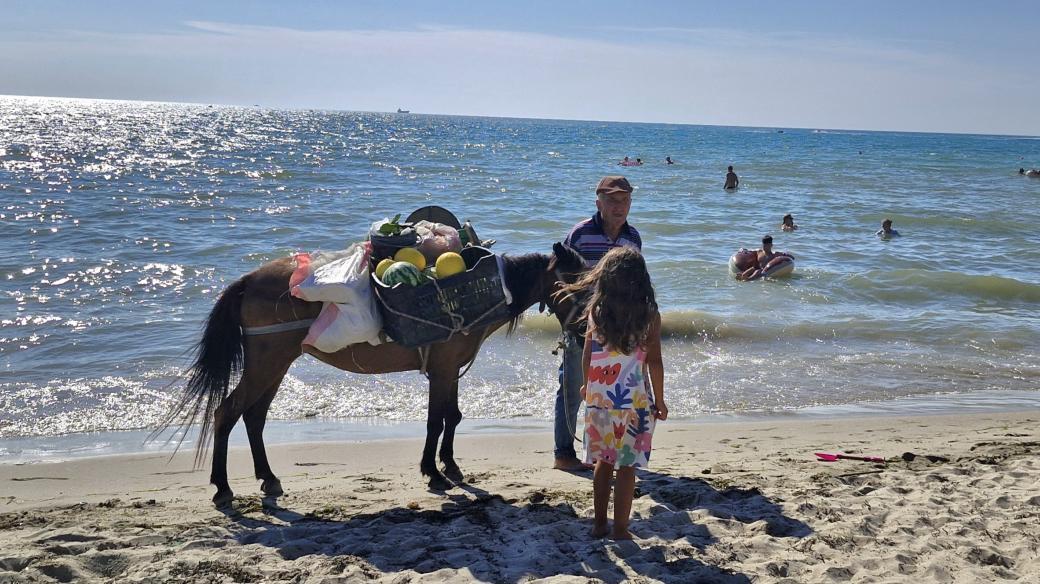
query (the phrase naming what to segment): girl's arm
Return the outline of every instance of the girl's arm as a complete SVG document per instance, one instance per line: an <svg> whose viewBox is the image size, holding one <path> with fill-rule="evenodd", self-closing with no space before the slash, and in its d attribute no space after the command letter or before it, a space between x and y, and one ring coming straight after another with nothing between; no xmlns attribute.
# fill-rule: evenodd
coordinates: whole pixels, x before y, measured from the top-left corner
<svg viewBox="0 0 1040 584"><path fill-rule="evenodd" d="M663 363L661 349L661 316L657 314L647 335L647 355L646 359L652 390L654 394L654 400L657 411L655 415L659 420L667 420L668 410L664 397L664 382Z"/></svg>
<svg viewBox="0 0 1040 584"><path fill-rule="evenodd" d="M583 380L580 392L582 399L585 399L588 380L588 373L591 362L591 341L594 330L591 319L590 317L585 338L582 359L582 372Z"/></svg>

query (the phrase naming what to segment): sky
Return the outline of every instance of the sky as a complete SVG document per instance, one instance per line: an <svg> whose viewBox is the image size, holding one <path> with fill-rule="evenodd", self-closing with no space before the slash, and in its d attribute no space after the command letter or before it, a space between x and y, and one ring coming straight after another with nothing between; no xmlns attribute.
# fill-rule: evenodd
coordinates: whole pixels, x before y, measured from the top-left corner
<svg viewBox="0 0 1040 584"><path fill-rule="evenodd" d="M419 113L754 126L1040 135L1040 78L1036 66L1040 42L1034 2L837 1L687 2L490 1L297 1L4 0L0 28L0 94L170 101L365 111L393 111L400 107Z"/></svg>

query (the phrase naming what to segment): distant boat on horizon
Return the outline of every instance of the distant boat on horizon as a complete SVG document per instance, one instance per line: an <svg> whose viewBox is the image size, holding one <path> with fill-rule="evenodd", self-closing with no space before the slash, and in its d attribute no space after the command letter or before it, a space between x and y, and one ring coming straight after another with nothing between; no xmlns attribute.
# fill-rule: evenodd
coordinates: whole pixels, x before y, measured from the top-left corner
<svg viewBox="0 0 1040 584"><path fill-rule="evenodd" d="M399 108L397 109L397 113L411 113L409 112L411 111Z"/></svg>

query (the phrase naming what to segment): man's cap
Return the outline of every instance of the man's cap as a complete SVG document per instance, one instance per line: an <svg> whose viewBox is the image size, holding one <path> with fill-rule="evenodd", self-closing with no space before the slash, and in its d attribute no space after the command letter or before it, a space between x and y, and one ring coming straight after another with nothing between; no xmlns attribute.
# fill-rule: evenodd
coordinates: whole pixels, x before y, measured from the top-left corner
<svg viewBox="0 0 1040 584"><path fill-rule="evenodd" d="M628 180L622 176L606 176L599 181L596 190L596 195L601 195L617 193L632 193L633 189Z"/></svg>
<svg viewBox="0 0 1040 584"><path fill-rule="evenodd" d="M766 243L772 244L773 240L773 239L771 235L767 235L762 238L762 243L764 244L768 244Z"/></svg>

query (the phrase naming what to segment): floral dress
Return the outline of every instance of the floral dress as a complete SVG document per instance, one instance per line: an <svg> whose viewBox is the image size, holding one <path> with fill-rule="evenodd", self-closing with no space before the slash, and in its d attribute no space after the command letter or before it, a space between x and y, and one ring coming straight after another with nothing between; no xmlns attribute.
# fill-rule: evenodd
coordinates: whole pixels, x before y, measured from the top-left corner
<svg viewBox="0 0 1040 584"><path fill-rule="evenodd" d="M603 346L594 337L591 341L591 356L585 402L584 460L588 464L601 460L611 464L616 468L624 467L647 468L650 456L652 436L655 424L653 412L653 398L645 372L646 351L639 347L629 356Z"/></svg>

